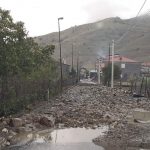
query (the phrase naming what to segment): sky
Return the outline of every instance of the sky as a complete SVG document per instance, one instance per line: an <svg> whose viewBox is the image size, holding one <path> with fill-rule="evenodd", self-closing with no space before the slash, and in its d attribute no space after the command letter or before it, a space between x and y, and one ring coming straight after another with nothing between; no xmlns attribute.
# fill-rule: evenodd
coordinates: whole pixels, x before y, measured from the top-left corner
<svg viewBox="0 0 150 150"><path fill-rule="evenodd" d="M145 0L0 0L0 7L3 9L10 10L10 14L14 19L14 21L23 21L27 30L28 32L29 30L29 36L37 36L47 34L53 32L57 32L58 30L58 25L57 18L61 17L65 18L60 22L61 28L61 30L63 30L73 26L82 24L89 23L101 20L105 18L114 17L118 16L119 17L125 19L135 17L137 13L144 1ZM145 6L142 11L143 13L150 9L150 0L147 0L147 2Z"/></svg>

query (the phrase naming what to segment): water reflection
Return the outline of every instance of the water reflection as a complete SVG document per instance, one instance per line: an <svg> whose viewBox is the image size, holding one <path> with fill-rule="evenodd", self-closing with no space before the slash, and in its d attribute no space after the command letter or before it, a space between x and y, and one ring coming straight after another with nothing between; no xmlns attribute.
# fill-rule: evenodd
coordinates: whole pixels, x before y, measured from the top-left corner
<svg viewBox="0 0 150 150"><path fill-rule="evenodd" d="M94 129L76 128L63 129L59 130L54 130L54 131L50 133L46 131L41 132L37 133L34 135L32 135L32 140L26 144L25 145L12 147L9 149L14 150L103 150L103 148L92 143L92 139L93 139L99 136L99 135L103 135L106 130L107 132L107 127L100 127L102 128ZM31 137L31 134L30 136L28 135L27 137Z"/></svg>
<svg viewBox="0 0 150 150"><path fill-rule="evenodd" d="M99 136L99 135L103 135L104 133L105 130L106 132L106 127L104 128L105 127L97 129L93 129L77 128L73 128L60 130L56 130L51 133L52 141L50 142L58 144L75 143L89 142L93 141L91 140L93 139Z"/></svg>

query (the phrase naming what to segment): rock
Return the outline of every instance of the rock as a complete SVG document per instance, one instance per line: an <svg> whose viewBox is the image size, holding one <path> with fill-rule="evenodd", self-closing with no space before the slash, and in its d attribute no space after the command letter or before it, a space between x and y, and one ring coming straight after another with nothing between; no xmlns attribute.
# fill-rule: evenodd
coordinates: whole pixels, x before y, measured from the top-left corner
<svg viewBox="0 0 150 150"><path fill-rule="evenodd" d="M33 134L28 134L27 137L28 139L32 139L33 138Z"/></svg>
<svg viewBox="0 0 150 150"><path fill-rule="evenodd" d="M36 127L32 124L26 124L24 130L25 132L29 132L37 130L36 129Z"/></svg>
<svg viewBox="0 0 150 150"><path fill-rule="evenodd" d="M3 137L0 137L0 149L5 145L6 141L7 140Z"/></svg>
<svg viewBox="0 0 150 150"><path fill-rule="evenodd" d="M105 114L104 117L106 119L111 119L111 115L109 114Z"/></svg>
<svg viewBox="0 0 150 150"><path fill-rule="evenodd" d="M10 141L12 141L10 140L14 137L10 135L11 136L8 136L7 140Z"/></svg>
<svg viewBox="0 0 150 150"><path fill-rule="evenodd" d="M12 118L11 120L10 118L9 125L12 127L19 127L23 126L24 122L22 119L18 118Z"/></svg>
<svg viewBox="0 0 150 150"><path fill-rule="evenodd" d="M40 121L40 117L38 116L33 116L32 120L34 121L32 122L36 122L35 123Z"/></svg>
<svg viewBox="0 0 150 150"><path fill-rule="evenodd" d="M116 127L118 124L118 122L116 121L114 122L113 122L111 126L112 128L116 128Z"/></svg>
<svg viewBox="0 0 150 150"><path fill-rule="evenodd" d="M10 146L10 142L7 141L5 144L6 146Z"/></svg>
<svg viewBox="0 0 150 150"><path fill-rule="evenodd" d="M31 129L35 130L35 126L32 124L27 124L26 127Z"/></svg>
<svg viewBox="0 0 150 150"><path fill-rule="evenodd" d="M26 132L26 128L24 127L17 127L16 132L18 133L22 133Z"/></svg>
<svg viewBox="0 0 150 150"><path fill-rule="evenodd" d="M123 130L128 128L128 126L124 129L124 125L128 124L128 120L127 116L130 115L133 117L132 111L136 108L141 108L145 110L149 110L150 103L147 99L141 98L134 98L125 91L120 89L114 88L114 93L111 88L100 86L92 86L74 86L67 89L60 97L54 98L54 100L47 103L43 103L36 108L33 112L25 115L20 118L22 119L16 118L10 119L4 118L0 119L0 122L2 126L1 129L6 128L8 124L12 127L9 131L10 135L14 137L17 133L12 131L28 132L31 133L36 130L50 127L54 127L55 124L59 128L81 127L90 128L94 129L102 125L108 125L110 130L108 132L109 138L108 142L114 139L113 144L117 145L114 136L118 139L124 137L128 137L128 130ZM29 134L27 140L34 138L35 134ZM136 128L132 129L136 131L135 135L138 134L140 130L136 130ZM131 124L138 125L142 124L133 123L133 118ZM5 140L11 142L14 138L9 141L9 137ZM1 122L6 121L4 124ZM114 134L111 133L115 130ZM6 134L3 133L3 135L8 135ZM134 131L130 131L131 133ZM117 136L116 131L118 134Z"/></svg>
<svg viewBox="0 0 150 150"><path fill-rule="evenodd" d="M11 130L9 132L12 136L16 136L17 134L17 133Z"/></svg>
<svg viewBox="0 0 150 150"><path fill-rule="evenodd" d="M1 117L0 120L1 123L5 118L6 117Z"/></svg>
<svg viewBox="0 0 150 150"><path fill-rule="evenodd" d="M8 133L8 130L9 129L5 128L1 130L3 131L1 132Z"/></svg>
<svg viewBox="0 0 150 150"><path fill-rule="evenodd" d="M150 111L147 111L143 109L137 109L139 108L133 110L133 116L134 120L138 121L136 122L140 121L139 122L141 121L146 122L150 122Z"/></svg>
<svg viewBox="0 0 150 150"><path fill-rule="evenodd" d="M49 116L42 116L40 119L39 123L42 125L49 127L53 127L55 123L55 120L53 116L47 117Z"/></svg>
<svg viewBox="0 0 150 150"><path fill-rule="evenodd" d="M8 126L7 120L6 122L5 120L1 123L6 126L7 124Z"/></svg>

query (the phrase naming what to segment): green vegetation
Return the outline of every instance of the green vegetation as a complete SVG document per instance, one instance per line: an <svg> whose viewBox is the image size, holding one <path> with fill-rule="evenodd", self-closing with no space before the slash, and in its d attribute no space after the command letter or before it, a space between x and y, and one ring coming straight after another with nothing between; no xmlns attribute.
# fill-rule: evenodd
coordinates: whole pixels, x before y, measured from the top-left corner
<svg viewBox="0 0 150 150"><path fill-rule="evenodd" d="M76 76L76 70L73 68L71 68L70 74L74 79Z"/></svg>
<svg viewBox="0 0 150 150"><path fill-rule="evenodd" d="M112 64L108 64L108 65L104 67L102 71L103 73L103 79L104 85L109 84L111 80L111 70ZM119 67L116 65L114 65L114 78L115 80L120 79L120 76L121 72L120 67Z"/></svg>
<svg viewBox="0 0 150 150"><path fill-rule="evenodd" d="M149 98L150 96L150 77L145 75L146 76L142 75L144 76L137 77L131 76L128 81L130 83L131 87L131 92L134 93L141 95L145 95L144 96Z"/></svg>
<svg viewBox="0 0 150 150"><path fill-rule="evenodd" d="M49 89L50 96L58 92L59 88L58 84L59 80L59 72L58 74L59 69L58 65L51 57L54 51L55 47L54 45L48 45L44 47L39 47L37 43L35 43L33 39L29 37L23 23L21 22L14 23L14 22L8 11L0 8L0 116L15 113L24 108L29 104L35 102L38 100L46 100L48 91Z"/></svg>

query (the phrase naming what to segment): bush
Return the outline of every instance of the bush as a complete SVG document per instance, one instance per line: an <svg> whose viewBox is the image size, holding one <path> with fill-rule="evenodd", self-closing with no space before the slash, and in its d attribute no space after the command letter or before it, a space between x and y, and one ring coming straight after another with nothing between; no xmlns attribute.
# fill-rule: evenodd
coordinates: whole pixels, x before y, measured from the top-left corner
<svg viewBox="0 0 150 150"><path fill-rule="evenodd" d="M112 64L109 64L102 69L103 75L103 82L105 86L107 84L110 83L111 79L111 75L112 73L111 72L112 68ZM119 67L116 65L114 65L114 78L115 80L120 79L121 71L120 67Z"/></svg>

